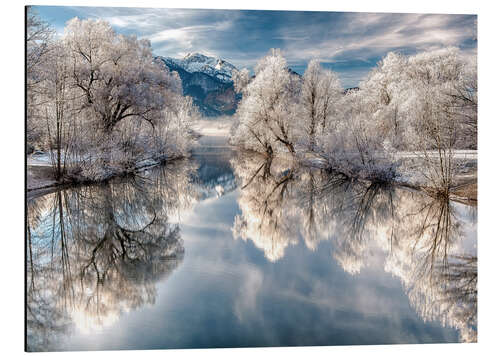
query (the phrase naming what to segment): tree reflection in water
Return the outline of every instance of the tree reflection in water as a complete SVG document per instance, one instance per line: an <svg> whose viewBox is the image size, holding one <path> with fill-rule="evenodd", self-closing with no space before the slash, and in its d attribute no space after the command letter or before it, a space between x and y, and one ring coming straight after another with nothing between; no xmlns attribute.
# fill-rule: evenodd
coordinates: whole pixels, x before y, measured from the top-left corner
<svg viewBox="0 0 500 357"><path fill-rule="evenodd" d="M195 199L189 178L196 170L192 162L180 162L161 169L146 172L132 180L115 180L107 184L66 189L28 201L27 237L27 318L28 350L48 350L56 341L76 328L91 331L111 324L119 318L120 314L147 304L154 304L156 296L155 283L169 275L183 261L184 249L178 224L169 223L169 218L180 210L189 207Z"/></svg>
<svg viewBox="0 0 500 357"><path fill-rule="evenodd" d="M242 213L235 218L233 229L233 237L252 241L270 261L276 261L284 257L286 248L302 241L311 250L316 250L320 241L330 241L333 247L333 257L345 271L351 274L357 274L367 265L375 249L381 250L385 258L385 270L402 281L411 303L424 320L440 321L445 326L453 327L459 330L462 342L477 341L477 264L476 249L467 249L465 232L462 227L469 221L475 222L474 207L468 207L452 202L446 198L437 199L421 193L377 182L359 182L320 169L290 167L277 160L273 162L264 157L241 154L231 162L242 189L238 201ZM461 216L471 210L473 218L465 219Z"/></svg>

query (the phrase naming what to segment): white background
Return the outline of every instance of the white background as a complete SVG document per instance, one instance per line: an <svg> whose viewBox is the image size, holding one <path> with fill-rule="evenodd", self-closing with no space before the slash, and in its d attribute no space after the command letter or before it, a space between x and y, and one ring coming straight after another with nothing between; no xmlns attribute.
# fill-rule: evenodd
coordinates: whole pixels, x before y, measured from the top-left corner
<svg viewBox="0 0 500 357"><path fill-rule="evenodd" d="M180 0L162 1L158 0L128 1L123 0L81 1L40 1L32 0L26 4L41 5L73 5L241 9L355 11L384 12L451 13L478 14L479 110L479 271L479 342L474 344L408 345L342 347L225 349L197 350L126 351L78 353L79 356L98 356L123 354L129 356L148 356L169 354L169 356L228 356L236 354L245 356L285 354L289 356L315 355L322 356L338 355L371 356L467 356L498 355L500 348L498 317L498 306L500 299L498 292L500 258L499 249L500 232L496 223L500 222L498 193L500 128L498 111L500 80L499 72L500 22L498 7L495 1L420 0L408 2L395 0L373 1L348 0L332 1L261 0L241 1L214 0L208 1ZM7 356L22 354L24 349L24 126L24 8L25 2L10 3L3 1L0 13L1 38L0 117L1 172L0 251L1 272L0 337L0 352ZM63 356L70 353L48 353L43 356Z"/></svg>

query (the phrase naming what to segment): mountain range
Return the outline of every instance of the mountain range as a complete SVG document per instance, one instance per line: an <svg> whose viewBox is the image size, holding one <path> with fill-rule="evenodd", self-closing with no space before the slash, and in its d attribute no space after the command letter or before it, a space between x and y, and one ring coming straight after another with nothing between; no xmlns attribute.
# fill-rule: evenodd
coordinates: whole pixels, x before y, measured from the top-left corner
<svg viewBox="0 0 500 357"><path fill-rule="evenodd" d="M201 114L207 117L211 117L234 114L238 103L241 98L240 94L235 93L232 77L232 71L237 68L230 63L219 58L211 57L198 53L191 53L180 59L158 56L169 69L178 73L182 81L183 94L192 97L195 105L199 108Z"/></svg>

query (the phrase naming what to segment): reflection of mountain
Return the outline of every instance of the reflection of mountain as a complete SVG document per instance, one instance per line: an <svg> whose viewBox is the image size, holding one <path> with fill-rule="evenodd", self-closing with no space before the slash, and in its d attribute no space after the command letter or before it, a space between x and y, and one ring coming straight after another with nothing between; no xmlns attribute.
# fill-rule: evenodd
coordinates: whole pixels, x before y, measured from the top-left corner
<svg viewBox="0 0 500 357"><path fill-rule="evenodd" d="M82 330L93 330L110 325L117 321L122 313L139 307L145 304L154 304L156 296L156 283L170 274L183 260L184 250L178 224L169 223L169 216L190 205L194 199L188 178L193 172L192 164L184 162L165 168L144 173L145 177L124 181L116 180L107 184L68 189L43 196L28 203L27 237L27 342L29 350L45 350L76 328Z"/></svg>
<svg viewBox="0 0 500 357"><path fill-rule="evenodd" d="M424 320L435 320L459 330L463 341L475 341L477 328L476 314L477 300L477 263L475 247L467 247L469 237L475 240L475 218L467 215L472 208L453 203L448 200L437 200L421 193L377 183L356 182L320 170L288 167L254 156L241 155L231 161L241 186L241 194L238 201L242 213L234 221L233 236L252 241L272 262L281 259L285 254L287 246L303 242L309 249L316 250L320 241L330 241L333 246L333 256L346 272L353 274L359 273L365 266L370 264L377 251L385 257L385 270L401 279L412 304Z"/></svg>
<svg viewBox="0 0 500 357"><path fill-rule="evenodd" d="M207 162L204 162L200 164L198 171L198 187L200 190L201 199L205 199L210 197L219 196L230 193L236 189L236 182L230 166L228 165L215 166Z"/></svg>
<svg viewBox="0 0 500 357"><path fill-rule="evenodd" d="M196 188L199 192L200 199L203 200L212 197L225 195L233 191L238 187L234 176L233 169L229 162L230 158L234 153L225 146L225 140L212 140L213 142L207 141L206 138L203 142L204 145L199 147L195 153L194 157L198 163L198 167L194 181Z"/></svg>

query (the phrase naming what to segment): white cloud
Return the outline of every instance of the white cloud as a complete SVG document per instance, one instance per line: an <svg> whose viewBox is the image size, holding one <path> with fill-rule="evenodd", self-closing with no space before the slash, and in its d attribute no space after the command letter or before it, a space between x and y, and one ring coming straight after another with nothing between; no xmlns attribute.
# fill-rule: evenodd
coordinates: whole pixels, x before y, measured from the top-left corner
<svg viewBox="0 0 500 357"><path fill-rule="evenodd" d="M312 58L319 58L325 61L339 59L346 55L352 56L354 51L357 57L366 59L377 56L381 57L391 50L403 48L425 49L435 45L442 46L459 45L468 38L473 36L474 28L464 28L452 22L457 19L455 15L430 15L408 14L404 15L382 14L347 14L343 22L347 24L341 27L339 35L320 40L312 47L310 41L293 41L287 42L284 51L290 61L306 61ZM314 26L306 29L314 33L325 30Z"/></svg>
<svg viewBox="0 0 500 357"><path fill-rule="evenodd" d="M138 37L150 39L155 54L166 56L180 57L189 52L199 52L224 58L238 67L252 68L260 58L266 54L271 47L281 47L291 67L304 68L308 61L315 58L328 63L348 63L354 61L359 65L341 73L342 82L357 82L353 76L364 73L389 51L397 50L408 54L428 49L434 49L447 46L460 46L472 56L476 52L477 26L476 17L467 15L366 13L348 13L254 12L218 10L119 8L93 8L79 7L75 9L84 17L99 17L108 21L116 30L126 33L135 33ZM364 69L357 68L363 61L367 63Z"/></svg>

